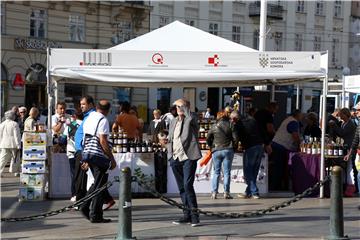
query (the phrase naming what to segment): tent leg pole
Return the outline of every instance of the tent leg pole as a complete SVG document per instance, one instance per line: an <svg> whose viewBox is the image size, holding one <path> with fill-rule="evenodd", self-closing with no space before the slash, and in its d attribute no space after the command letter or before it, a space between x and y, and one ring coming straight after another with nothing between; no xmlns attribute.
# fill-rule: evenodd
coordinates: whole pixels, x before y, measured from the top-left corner
<svg viewBox="0 0 360 240"><path fill-rule="evenodd" d="M275 100L275 85L271 85L271 102L274 102Z"/></svg>
<svg viewBox="0 0 360 240"><path fill-rule="evenodd" d="M300 87L298 83L296 86L296 109L300 109L300 105L299 107L300 101Z"/></svg>
<svg viewBox="0 0 360 240"><path fill-rule="evenodd" d="M327 97L328 81L328 77L327 75L323 81L323 94L322 109L321 116L322 122L321 127L322 125L321 145L321 157L320 176L320 180L322 181L324 180L325 168L325 138L327 114L326 107ZM322 185L320 188L320 198L324 198L324 188Z"/></svg>

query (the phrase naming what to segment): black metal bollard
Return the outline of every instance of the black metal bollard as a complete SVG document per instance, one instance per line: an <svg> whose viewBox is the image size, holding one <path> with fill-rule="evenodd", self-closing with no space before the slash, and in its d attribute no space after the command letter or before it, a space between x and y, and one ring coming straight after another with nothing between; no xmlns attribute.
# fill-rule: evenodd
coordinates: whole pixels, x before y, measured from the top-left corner
<svg viewBox="0 0 360 240"><path fill-rule="evenodd" d="M129 167L125 167L127 168L121 169L120 175L119 194L119 203L118 230L118 234L116 239L119 240L133 239L132 236L132 219L131 210L132 206L131 201L131 170Z"/></svg>
<svg viewBox="0 0 360 240"><path fill-rule="evenodd" d="M334 166L331 172L331 186L330 217L330 235L327 239L349 239L346 237L344 237L344 231L343 210L343 201L342 197L343 191L343 185L342 178L343 180L342 172L342 168L338 166Z"/></svg>

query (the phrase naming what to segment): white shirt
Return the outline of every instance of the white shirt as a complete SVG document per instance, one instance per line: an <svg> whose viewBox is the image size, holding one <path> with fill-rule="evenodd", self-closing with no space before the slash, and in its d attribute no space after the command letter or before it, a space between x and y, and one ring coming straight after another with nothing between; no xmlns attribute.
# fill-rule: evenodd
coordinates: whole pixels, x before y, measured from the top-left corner
<svg viewBox="0 0 360 240"><path fill-rule="evenodd" d="M110 132L109 122L108 121L106 117L102 114L98 112L94 111L95 112L91 112L86 120L83 125L83 130L84 134L89 134L94 135L97 125L98 125L97 134L96 134L99 138L100 136L101 135L105 135L109 136ZM100 122L100 124L99 121L102 117L103 118Z"/></svg>
<svg viewBox="0 0 360 240"><path fill-rule="evenodd" d="M52 127L54 127L58 123L60 119L60 115L56 113L57 114L52 115ZM63 123L60 130L60 134L63 134L65 129L65 123ZM64 120L65 119L69 118L69 116L65 114L64 116ZM54 135L55 134L54 130L52 130L52 134Z"/></svg>

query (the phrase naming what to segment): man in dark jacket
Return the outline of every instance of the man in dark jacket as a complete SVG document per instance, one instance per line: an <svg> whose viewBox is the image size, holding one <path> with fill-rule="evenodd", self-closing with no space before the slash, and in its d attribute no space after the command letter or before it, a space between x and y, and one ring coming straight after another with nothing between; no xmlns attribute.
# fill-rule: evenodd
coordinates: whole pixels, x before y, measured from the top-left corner
<svg viewBox="0 0 360 240"><path fill-rule="evenodd" d="M238 134L239 138L244 149L245 149L243 157L243 166L245 181L247 185L245 193L237 195L241 198L248 198L259 199L259 191L257 186L256 181L260 166L262 158L264 154L264 140L257 122L253 116L249 115L245 118L240 120L238 112L232 112L230 116L234 125L234 129Z"/></svg>

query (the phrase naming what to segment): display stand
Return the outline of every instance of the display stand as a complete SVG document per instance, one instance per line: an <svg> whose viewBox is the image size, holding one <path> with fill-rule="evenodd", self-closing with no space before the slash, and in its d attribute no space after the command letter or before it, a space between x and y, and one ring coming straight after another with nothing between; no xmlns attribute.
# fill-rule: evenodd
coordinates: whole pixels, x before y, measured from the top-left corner
<svg viewBox="0 0 360 240"><path fill-rule="evenodd" d="M50 176L50 187L49 198L67 198L71 197L71 181L69 163L67 156L63 153L55 153L52 158L52 162L50 166L51 175ZM113 170L109 171L109 181L114 179L114 176L119 176L121 168L130 167L133 173L136 168L140 168L143 173L149 176L154 176L155 173L154 168L154 153L115 153L114 156L117 163L117 167ZM114 197L118 197L119 193L119 185L115 182L109 189L110 194ZM140 193L146 191L141 188L134 182L132 185L132 192L136 193Z"/></svg>
<svg viewBox="0 0 360 240"><path fill-rule="evenodd" d="M47 176L46 162L47 156L47 147L46 132L24 132L23 137L23 151L21 168L22 170L20 177L19 201L23 201L44 200L45 197Z"/></svg>

